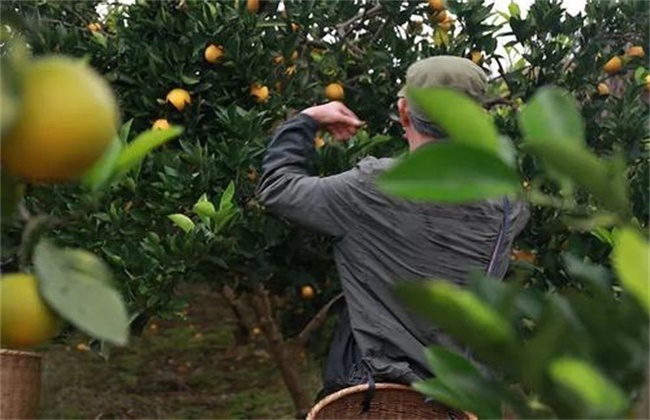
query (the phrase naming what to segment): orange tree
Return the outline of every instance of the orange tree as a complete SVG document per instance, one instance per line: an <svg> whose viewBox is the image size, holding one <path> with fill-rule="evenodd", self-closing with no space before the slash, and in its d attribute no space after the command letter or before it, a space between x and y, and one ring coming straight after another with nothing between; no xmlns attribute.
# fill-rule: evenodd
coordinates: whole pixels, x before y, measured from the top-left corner
<svg viewBox="0 0 650 420"><path fill-rule="evenodd" d="M624 53L631 46L647 46L647 13L639 3L591 2L584 20L566 15L559 2L537 0L524 20L514 5L500 16L483 2L435 2L354 1L344 2L252 1L224 2L192 1L143 1L130 5L95 2L2 2L3 12L14 12L25 20L25 34L35 54L62 52L84 57L110 82L117 93L125 122L124 139L130 140L129 132L175 124L185 126L181 138L147 159L108 189L98 193L79 186L60 186L53 190L33 187L25 204L35 213L51 207L62 215L74 211L79 217L55 229L60 240L84 244L111 263L130 302L131 312L140 314L133 326L136 330L153 314L172 314L183 302L172 294L179 281L207 280L220 288L247 328L262 323L300 412L304 412L310 401L296 385L296 373L288 363L294 348L305 345L339 292L326 238L313 235L270 216L254 200L254 190L264 146L274 127L303 107L339 97L368 123L367 129L346 145L334 143L324 136L316 139L320 175L347 169L366 154L395 154L403 151L399 128L394 119L394 97L408 65L419 57L443 53L469 57L492 72L492 112L499 127L519 145L518 108L540 86L552 82L575 92L587 120L588 139L601 154L623 149L632 187L634 213L643 224L647 219L647 160L643 158L644 115L642 58ZM563 204L562 194L552 199L555 207L533 207L534 216L520 243L512 274L542 288L563 287L571 283L559 263L558 250L567 249L597 258L607 253L607 232L599 225L564 226L552 222ZM570 186L560 178L542 178L536 160L523 154L519 162L526 181L542 201ZM496 53L499 35L523 56L512 64ZM604 74L603 65L614 55L621 55L622 70L615 75ZM11 246L19 238L6 232L3 262L11 262ZM299 299L306 285L316 291L312 299ZM610 96L598 96L599 82L608 83ZM310 340L321 351L326 345L322 340ZM247 321L247 307L258 315ZM98 16L96 6L101 4L107 13Z"/></svg>

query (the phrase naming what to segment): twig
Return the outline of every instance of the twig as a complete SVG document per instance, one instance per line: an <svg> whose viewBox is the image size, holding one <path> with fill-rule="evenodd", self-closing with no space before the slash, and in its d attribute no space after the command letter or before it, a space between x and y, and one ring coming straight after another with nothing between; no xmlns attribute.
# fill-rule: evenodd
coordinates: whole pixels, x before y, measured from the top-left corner
<svg viewBox="0 0 650 420"><path fill-rule="evenodd" d="M505 82L510 92L514 92L513 88L508 78L507 76L506 78L506 73L499 59L495 57L495 61L496 61L499 68L499 73Z"/></svg>
<svg viewBox="0 0 650 420"><path fill-rule="evenodd" d="M343 293L340 293L333 298L321 308L318 312L301 331L296 338L296 340L302 347L306 344L308 340L310 335L316 330L321 327L326 319L328 313L331 308L339 299L343 297Z"/></svg>
<svg viewBox="0 0 650 420"><path fill-rule="evenodd" d="M371 39L370 42L371 45L375 43L379 37L379 36L383 31L384 29L391 19L387 19L382 22L382 23Z"/></svg>
<svg viewBox="0 0 650 420"><path fill-rule="evenodd" d="M337 32L341 38L345 38L353 29L352 24L358 21L364 22L363 20L373 17L379 14L383 8L381 4L378 4L368 10L365 10L351 18L337 25L336 26Z"/></svg>
<svg viewBox="0 0 650 420"><path fill-rule="evenodd" d="M18 206L19 215L24 221L28 222L32 217L31 213L29 211L25 205L24 202L20 202Z"/></svg>

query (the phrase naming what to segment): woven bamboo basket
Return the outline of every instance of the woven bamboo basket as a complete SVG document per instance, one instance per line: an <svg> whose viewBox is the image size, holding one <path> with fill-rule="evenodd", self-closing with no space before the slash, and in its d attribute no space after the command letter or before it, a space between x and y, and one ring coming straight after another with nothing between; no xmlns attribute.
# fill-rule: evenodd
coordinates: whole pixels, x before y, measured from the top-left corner
<svg viewBox="0 0 650 420"><path fill-rule="evenodd" d="M343 389L326 397L315 405L307 416L307 420L336 419L455 419L477 420L474 415L450 408L440 403L434 402L427 402L422 394L407 386L389 383L377 383L368 411L363 412L362 408L364 399L368 388L368 384L363 384Z"/></svg>
<svg viewBox="0 0 650 420"><path fill-rule="evenodd" d="M41 374L41 357L38 353L0 349L0 419L33 419L38 417L40 406Z"/></svg>

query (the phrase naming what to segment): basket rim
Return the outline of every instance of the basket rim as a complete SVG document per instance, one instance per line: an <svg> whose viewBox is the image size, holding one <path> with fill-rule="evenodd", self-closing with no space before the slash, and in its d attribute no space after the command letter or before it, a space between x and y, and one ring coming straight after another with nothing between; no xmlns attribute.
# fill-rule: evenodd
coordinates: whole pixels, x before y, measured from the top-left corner
<svg viewBox="0 0 650 420"><path fill-rule="evenodd" d="M10 349L0 348L0 355L27 357L41 359L42 355L41 354L29 351L14 350Z"/></svg>
<svg viewBox="0 0 650 420"><path fill-rule="evenodd" d="M328 405L333 401L351 394L359 393L368 389L369 383L365 383L344 388L329 395L324 398L315 405L312 408L306 416L306 420L313 420L315 415L324 407ZM409 386L395 383L375 383L375 390L404 391L417 393L419 392ZM464 413L468 416L469 420L477 420L477 418L474 414L465 411Z"/></svg>

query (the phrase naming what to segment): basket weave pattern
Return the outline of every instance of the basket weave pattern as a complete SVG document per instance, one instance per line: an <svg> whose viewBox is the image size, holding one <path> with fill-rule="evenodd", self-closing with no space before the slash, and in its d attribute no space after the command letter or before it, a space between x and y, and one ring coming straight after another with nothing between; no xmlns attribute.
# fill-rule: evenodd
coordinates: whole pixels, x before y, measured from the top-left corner
<svg viewBox="0 0 650 420"><path fill-rule="evenodd" d="M315 405L307 416L307 420L334 419L458 419L476 420L476 416L450 408L438 402L425 402L425 397L421 394L408 386L388 383L377 383L375 387L375 391L368 411L362 412L362 406L369 384L363 384L343 389L326 397Z"/></svg>
<svg viewBox="0 0 650 420"><path fill-rule="evenodd" d="M29 352L0 349L0 419L29 419L37 418L40 406L41 373L41 355Z"/></svg>

